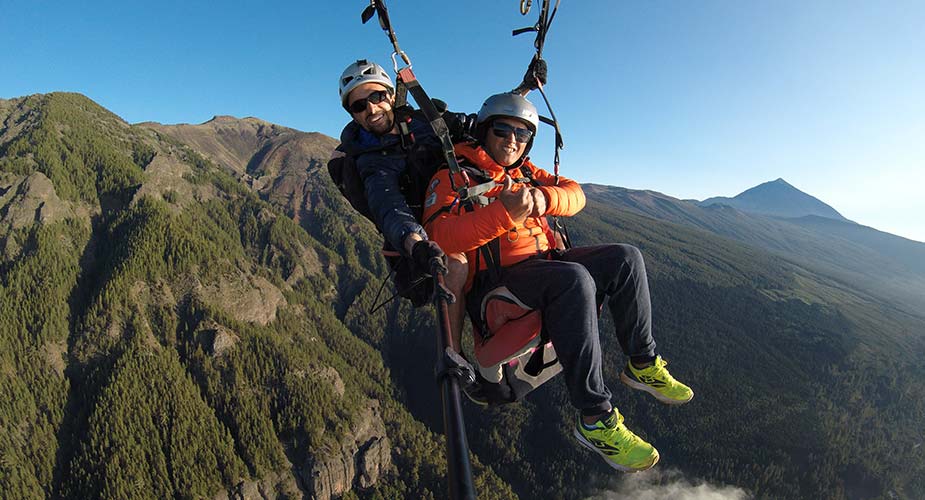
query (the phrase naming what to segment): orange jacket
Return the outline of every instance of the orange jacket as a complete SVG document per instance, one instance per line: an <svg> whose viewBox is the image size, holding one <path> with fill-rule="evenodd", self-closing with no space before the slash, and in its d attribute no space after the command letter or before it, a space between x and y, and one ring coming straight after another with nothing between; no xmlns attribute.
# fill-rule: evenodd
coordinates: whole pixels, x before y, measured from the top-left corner
<svg viewBox="0 0 925 500"><path fill-rule="evenodd" d="M521 167L508 172L494 161L481 147L471 144L460 144L455 147L456 156L479 169L499 183L497 187L483 194L491 200L486 206L475 204L473 211L468 212L460 205L456 192L452 189L447 168L439 171L431 179L425 200L424 221L431 220L424 226L430 239L437 242L446 253L466 253L469 261L469 284L475 272L475 250L500 236L501 266L508 266L550 249L555 243L551 243L548 235L549 229L544 217L529 217L521 223L514 222L501 202L495 199L502 188L505 172L513 178L524 177L521 170L528 168L533 172L532 177L541 185L537 188L545 195L547 203L546 215L569 216L577 214L585 205L585 197L579 183L560 176L556 186L554 176L526 160ZM531 186L517 182L511 189L516 191ZM464 180L458 176L453 179L457 188L464 184ZM486 269L484 259L480 259L480 269ZM472 179L470 186L480 182ZM439 212L434 219L429 219Z"/></svg>

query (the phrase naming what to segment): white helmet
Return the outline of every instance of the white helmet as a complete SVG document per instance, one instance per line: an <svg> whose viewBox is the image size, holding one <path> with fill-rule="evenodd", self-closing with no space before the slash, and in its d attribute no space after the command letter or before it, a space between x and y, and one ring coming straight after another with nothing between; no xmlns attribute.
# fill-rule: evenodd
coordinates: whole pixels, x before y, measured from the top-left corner
<svg viewBox="0 0 925 500"><path fill-rule="evenodd" d="M524 97L519 94L513 93L502 93L493 95L486 99L477 115L477 124L481 125L493 118L498 117L508 117L521 120L528 124L531 128L531 131L536 133L539 121L539 116L536 107Z"/></svg>
<svg viewBox="0 0 925 500"><path fill-rule="evenodd" d="M383 67L373 62L370 62L364 59L360 59L348 66L343 72L339 79L339 92L343 107L347 109L347 99L351 91L355 88L365 83L377 83L387 88L390 92L394 93L394 86L388 74Z"/></svg>

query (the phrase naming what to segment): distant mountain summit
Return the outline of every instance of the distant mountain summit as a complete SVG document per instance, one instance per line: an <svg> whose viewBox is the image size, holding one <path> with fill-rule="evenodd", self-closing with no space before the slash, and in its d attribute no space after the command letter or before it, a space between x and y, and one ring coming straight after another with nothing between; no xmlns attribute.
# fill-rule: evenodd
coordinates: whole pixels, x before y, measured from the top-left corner
<svg viewBox="0 0 925 500"><path fill-rule="evenodd" d="M698 203L701 207L707 207L715 205L726 205L744 212L780 217L793 218L809 216L813 215L847 222L851 222L830 206L816 198L799 190L779 177L777 180L764 183L747 190L732 198L724 197L713 197Z"/></svg>

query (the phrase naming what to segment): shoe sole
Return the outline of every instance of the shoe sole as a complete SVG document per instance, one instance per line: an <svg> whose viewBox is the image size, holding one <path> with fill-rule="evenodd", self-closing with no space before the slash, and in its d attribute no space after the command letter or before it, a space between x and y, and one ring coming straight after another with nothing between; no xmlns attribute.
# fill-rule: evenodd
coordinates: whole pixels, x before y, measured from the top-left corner
<svg viewBox="0 0 925 500"><path fill-rule="evenodd" d="M597 448L596 446L589 442L579 430L575 427L573 433L579 443L591 451L601 456L608 465L621 472L628 473L633 473L647 470L657 464L660 458L660 456L657 450L655 450L655 457L651 463L641 468L633 468L621 465L614 462Z"/></svg>
<svg viewBox="0 0 925 500"><path fill-rule="evenodd" d="M625 371L621 371L620 375L620 379L623 384L633 389L644 391L652 395L662 403L670 405L681 405L690 402L693 397L693 392L691 393L691 397L685 400L678 400L672 399L660 393L652 387L637 381L626 375Z"/></svg>

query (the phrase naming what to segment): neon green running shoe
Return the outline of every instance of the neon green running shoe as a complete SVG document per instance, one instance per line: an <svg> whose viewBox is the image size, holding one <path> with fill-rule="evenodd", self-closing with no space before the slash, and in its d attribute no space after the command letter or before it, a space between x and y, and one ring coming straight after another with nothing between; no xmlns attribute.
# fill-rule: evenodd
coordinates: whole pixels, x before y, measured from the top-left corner
<svg viewBox="0 0 925 500"><path fill-rule="evenodd" d="M658 355L652 365L642 369L636 369L630 361L620 375L621 382L632 388L650 393L663 403L677 405L689 402L694 397L691 388L676 380L668 371L666 367L668 362Z"/></svg>
<svg viewBox="0 0 925 500"><path fill-rule="evenodd" d="M657 463L660 457L658 451L651 445L640 438L626 427L623 423L623 417L616 408L605 418L596 422L593 430L588 430L579 415L574 434L579 443L603 457L608 464L615 469L625 472L635 472L649 469Z"/></svg>

